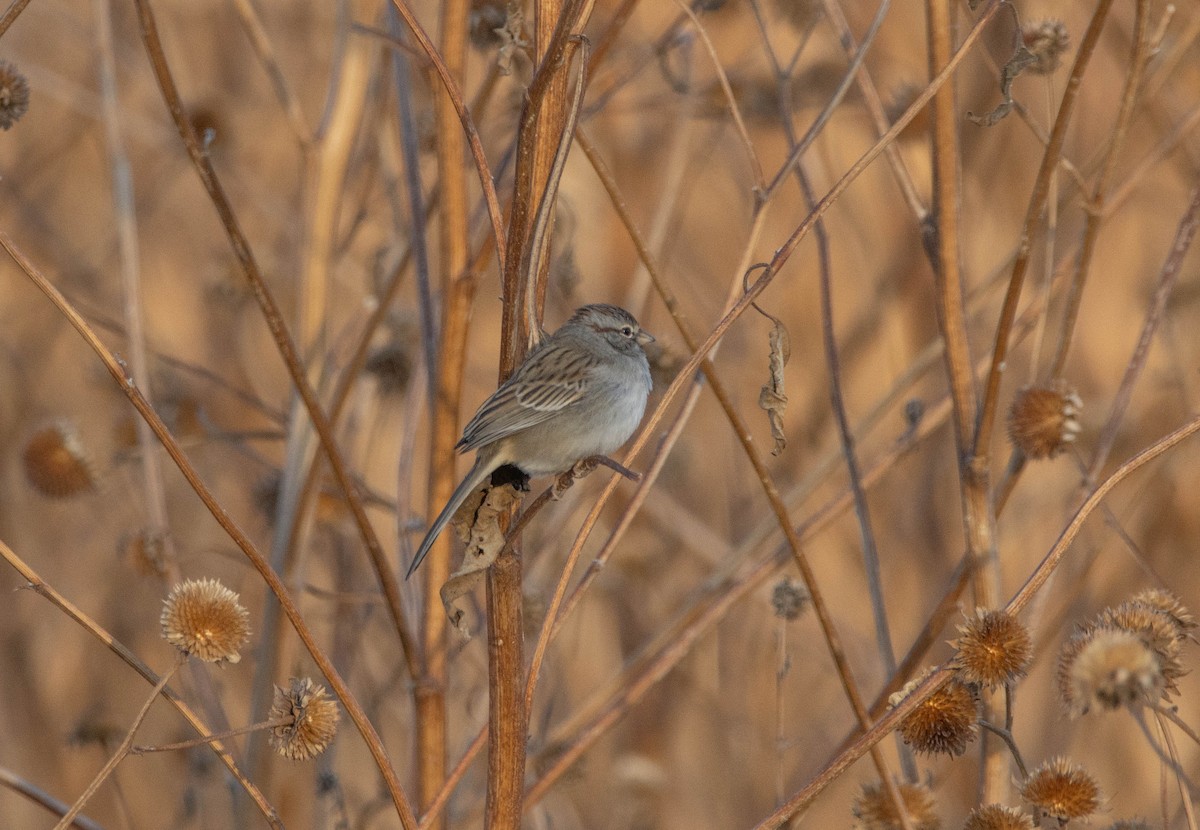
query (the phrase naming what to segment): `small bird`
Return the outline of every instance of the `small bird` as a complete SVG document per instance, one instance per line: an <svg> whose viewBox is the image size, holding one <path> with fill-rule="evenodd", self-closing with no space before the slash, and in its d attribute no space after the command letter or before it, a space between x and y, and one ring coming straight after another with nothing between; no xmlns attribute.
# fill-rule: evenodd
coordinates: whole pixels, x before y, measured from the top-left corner
<svg viewBox="0 0 1200 830"><path fill-rule="evenodd" d="M476 450L475 462L428 530L407 572L406 580L417 570L432 545L466 497L502 465L513 465L530 477L563 472L585 457L610 454L626 442L640 423L652 385L648 362L643 346L654 341L630 313L614 305L594 304L578 308L566 323L535 347L507 380L481 406L466 426L456 451Z"/></svg>

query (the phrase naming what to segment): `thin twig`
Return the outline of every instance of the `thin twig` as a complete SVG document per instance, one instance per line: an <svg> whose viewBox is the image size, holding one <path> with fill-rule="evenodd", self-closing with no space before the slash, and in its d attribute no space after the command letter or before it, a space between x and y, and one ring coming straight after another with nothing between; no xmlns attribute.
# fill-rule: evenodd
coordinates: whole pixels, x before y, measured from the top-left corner
<svg viewBox="0 0 1200 830"><path fill-rule="evenodd" d="M45 294L89 345L139 413L150 425L162 446L217 522L242 551L277 599L309 653L337 695L366 742L406 829L416 827L416 821L381 740L355 697L335 667L319 646L286 587L245 533L230 517L198 474L161 418L125 373L124 367L67 300L40 272L4 232L0 230L0 244L31 281Z"/></svg>
<svg viewBox="0 0 1200 830"><path fill-rule="evenodd" d="M1200 180L1190 194L1187 208L1179 223L1174 240L1159 275L1158 282L1137 343L1113 400L1108 419L1100 432L1088 474L1089 480L1094 481L1106 462L1133 394L1133 389L1145 365L1150 346L1166 311L1168 301L1176 283L1183 262L1200 224Z"/></svg>
<svg viewBox="0 0 1200 830"><path fill-rule="evenodd" d="M60 816L66 813L70 809L69 805L63 802L4 767L0 767L0 786L6 787L31 801ZM79 830L105 830L102 826L88 817L78 814L73 820L71 825Z"/></svg>
<svg viewBox="0 0 1200 830"><path fill-rule="evenodd" d="M1046 202L1053 171L1057 167L1084 73L1088 66L1113 0L1100 0L1080 43L1075 59L1031 194L1006 295L997 326L992 355L992 361L979 410L978 425L974 432L972 455L980 460L970 463L987 468L986 458L990 453L990 444L998 409L998 400L1001 376L1005 367L1010 335L1032 250L1032 241Z"/></svg>
<svg viewBox="0 0 1200 830"><path fill-rule="evenodd" d="M197 139L193 125L187 117L164 53L149 0L133 0L137 6L142 35L154 72L168 109L196 170L229 238L233 250L251 286L294 385L307 411L365 544L387 601L387 606L411 671L415 675L415 642L402 611L398 583L366 514L336 443L329 421L322 410L283 318L264 280L249 246L208 157ZM124 384L123 375L117 378Z"/></svg>
<svg viewBox="0 0 1200 830"><path fill-rule="evenodd" d="M173 664L161 677L135 717L125 736L112 755L85 790L76 800L55 826L54 830L65 830L72 824L73 820L121 761L129 754L136 732L148 713L151 706L168 682L188 658L184 652L176 652Z"/></svg>

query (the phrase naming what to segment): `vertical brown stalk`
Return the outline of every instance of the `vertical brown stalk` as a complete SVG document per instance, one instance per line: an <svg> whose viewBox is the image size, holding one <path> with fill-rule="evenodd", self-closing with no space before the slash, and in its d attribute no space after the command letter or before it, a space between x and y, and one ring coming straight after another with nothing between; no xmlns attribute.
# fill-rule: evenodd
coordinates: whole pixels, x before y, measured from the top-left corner
<svg viewBox="0 0 1200 830"><path fill-rule="evenodd" d="M953 83L946 83L931 101L933 173L932 233L928 234L935 274L938 321L945 344L944 357L951 395L956 455L959 460L960 484L966 550L976 607L995 608L1000 596L999 562L996 550L991 495L990 469L984 457L972 456L977 398L968 341L959 248L960 174L960 147L957 127L959 116ZM930 75L936 75L948 62L954 50L950 5L940 0L926 0ZM984 740L983 795L984 802L1001 801L1008 781L1007 756L999 742ZM996 722L994 700L985 697L984 704L990 722Z"/></svg>
<svg viewBox="0 0 1200 830"><path fill-rule="evenodd" d="M503 381L520 361L530 332L540 326L548 258L532 258L541 264L536 274L520 272L537 206L547 186L565 121L569 64L563 58L569 35L578 28L581 5L577 0L538 0L534 7L534 61L537 69L528 90L517 143L514 193L508 231L502 289L504 303L499 376ZM524 675L521 570L520 558L510 545L489 570L487 580L487 617L489 652L488 791L485 823L488 828L519 828L523 798L526 732L526 714L522 695ZM535 308L538 319L522 319L521 308ZM529 292L534 292L533 303L525 302Z"/></svg>
<svg viewBox="0 0 1200 830"><path fill-rule="evenodd" d="M465 140L456 109L448 94L436 97L438 179L440 186L439 236L441 281L444 296L438 363L429 370L435 374L429 495L430 510L448 501L455 484L455 452L469 300L457 287L468 265L468 225L465 168ZM438 794L445 779L446 749L445 687L447 678L445 617L438 591L449 575L449 534L440 537L425 569L422 642L422 676L414 689L417 731L418 798L424 807ZM449 76L462 88L465 73L468 0L447 0L442 6L441 33L441 55ZM444 818L438 818L432 827L444 826Z"/></svg>

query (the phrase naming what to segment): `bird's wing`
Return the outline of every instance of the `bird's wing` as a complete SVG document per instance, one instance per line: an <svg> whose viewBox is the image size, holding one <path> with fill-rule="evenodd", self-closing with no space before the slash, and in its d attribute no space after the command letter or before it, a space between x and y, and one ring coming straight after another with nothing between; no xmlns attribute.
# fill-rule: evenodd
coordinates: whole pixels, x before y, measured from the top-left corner
<svg viewBox="0 0 1200 830"><path fill-rule="evenodd" d="M586 391L589 373L596 360L589 355L573 355L561 360L536 359L543 356L535 353L490 397L484 402L465 428L462 438L455 447L461 452L478 448L545 421L582 398Z"/></svg>

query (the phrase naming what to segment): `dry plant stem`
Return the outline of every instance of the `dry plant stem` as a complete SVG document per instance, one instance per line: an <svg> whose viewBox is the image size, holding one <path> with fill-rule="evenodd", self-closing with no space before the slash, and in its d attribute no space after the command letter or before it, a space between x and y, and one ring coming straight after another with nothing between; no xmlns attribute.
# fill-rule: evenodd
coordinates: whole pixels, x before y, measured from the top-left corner
<svg viewBox="0 0 1200 830"><path fill-rule="evenodd" d="M442 788L430 802L421 818L418 830L424 830L437 821L448 801L450 796L467 772L471 764L486 745L487 739L487 729L485 725L477 734L454 767L446 777Z"/></svg>
<svg viewBox="0 0 1200 830"><path fill-rule="evenodd" d="M568 69L576 54L580 54L581 63L572 98L566 109L561 132L527 241L522 254L521 272L525 275L526 284L521 293L524 305L522 320L526 322L525 352L532 350L543 338L540 322L545 290L544 278L549 268L549 248L557 195L566 161L573 143L575 127L581 107L585 88L588 48L586 38L571 40L564 60ZM538 325L530 324L536 320Z"/></svg>
<svg viewBox="0 0 1200 830"><path fill-rule="evenodd" d="M728 590L744 598L790 560L785 545L730 584L723 574L714 575L711 587L657 637L642 649L642 655L625 668L609 687L615 691L599 705L586 707L562 724L551 742L558 746L569 745L568 755L557 755L553 767L544 771L545 778L558 778L604 730L593 728L601 718L610 725L620 719L606 716L619 697L627 707L638 701L638 696L624 697L628 688L641 685L643 676L654 670L661 679L674 664L661 666L662 653L682 637L693 642L722 619L723 613L710 614L708 604L722 602ZM872 719L887 709L889 696L913 675L952 617L958 614L958 598L967 585L970 572L965 556L961 560L942 599L893 676L870 707ZM950 411L950 402L944 401L928 411L917 430L901 438L890 452L876 461L864 476L864 485L870 488L891 468L894 461L918 441L941 428ZM820 507L798 528L805 540L820 532L852 505L852 497L847 489ZM551 611L555 624L549 636L553 639L600 568L599 556L557 615ZM1032 308L1021 319L1017 333L1022 337L1032 326L1032 316L1037 310ZM552 782L538 781L538 793L546 792ZM987 369L986 360L981 360L977 369L980 374ZM685 651L672 651L675 661L684 657ZM905 386L915 381L916 374L901 380ZM653 464L646 477L652 482L655 468ZM609 494L607 489L598 500L599 506ZM848 741L863 733L857 728ZM934 351L928 362L937 358ZM692 400L690 395L684 411Z"/></svg>
<svg viewBox="0 0 1200 830"><path fill-rule="evenodd" d="M676 643L683 640L693 643L719 622L736 601L744 598L790 561L788 548L783 545L736 580L721 572L713 576L704 594L687 608L650 643L643 647L640 653L609 686L612 691L599 705L586 707L559 726L550 743L568 747L567 752L556 756L553 766L544 770L543 778L556 779L612 724L687 653L687 649L675 649ZM928 637L924 643L919 639L903 662L900 671L872 706L872 713L886 709L887 696L911 676L949 617L957 613L956 597L967 585L967 568L960 563L958 580L940 605L935 617L941 614L942 623L927 625ZM852 497L847 490L816 511L799 529L803 539L814 537L852 505ZM599 568L592 566L557 617L550 636L554 637ZM902 448L898 447L895 455L876 464L865 476L867 487L871 486L887 471ZM950 406L946 403L941 414L932 411L922 424L922 437L933 432L948 414ZM552 781L542 780L535 785L539 794L547 791ZM918 440L912 435L901 444Z"/></svg>
<svg viewBox="0 0 1200 830"><path fill-rule="evenodd" d="M128 346L130 351L129 366L134 383L150 396L150 377L145 335L140 274L138 236L131 169L121 132L117 90L110 3L106 0L93 0L93 12L99 55L99 72L103 118L111 170ZM138 447L143 477L145 506L149 532L163 541L166 580L178 582L179 574L174 542L169 530L160 458L155 450L154 436L146 424L139 420L136 425Z"/></svg>
<svg viewBox="0 0 1200 830"><path fill-rule="evenodd" d="M924 228L928 211L920 196L899 150L894 144L889 144L885 151L886 158L908 205L919 227ZM888 130L889 123L877 90L867 69L862 67L854 75L864 103L877 131L882 134ZM823 5L827 17L835 27L843 49L854 60L859 60L858 56L866 51L855 45L853 35L838 0L824 0ZM874 35L875 23L868 31L868 36Z"/></svg>
<svg viewBox="0 0 1200 830"><path fill-rule="evenodd" d="M815 608L848 697L864 729L868 722L865 709L852 677L831 618L825 605L811 569L801 551L799 539L791 525L787 511L744 424L707 358L701 365L758 475L798 565L813 596ZM690 349L695 349L695 338L689 327L679 314L677 303L659 276L659 272L616 187L614 180L586 135L579 131L578 141L599 175L646 268ZM538 646L527 692L527 704L532 698L532 687L548 636L546 630L552 620L560 624L570 607L558 616L555 611L565 585L560 583L559 591L552 603ZM876 756L882 780L891 781L880 756ZM570 574L573 560L569 555L564 574ZM636 453L643 440L639 438L630 454ZM611 546L607 544L597 561L602 560ZM578 540L571 553L580 547ZM584 538L588 527L579 534Z"/></svg>
<svg viewBox="0 0 1200 830"><path fill-rule="evenodd" d="M1170 707L1154 706L1155 710L1158 715L1170 721L1174 724L1194 743L1200 746L1200 735L1179 717L1175 707Z"/></svg>
<svg viewBox="0 0 1200 830"><path fill-rule="evenodd" d="M766 186L763 169L755 150L732 88L720 59L712 42L696 14L685 0L674 0L687 17L698 34L712 62L715 73L721 86L738 134L745 149L754 179L755 192L764 193Z"/></svg>
<svg viewBox="0 0 1200 830"><path fill-rule="evenodd" d="M984 729L1000 738L1007 747L1020 772L1022 780L1028 778L1028 771L1012 734L1010 730L981 719L977 722Z"/></svg>
<svg viewBox="0 0 1200 830"><path fill-rule="evenodd" d="M535 212L545 192L563 134L569 66L566 62L566 49L576 25L583 4L582 0L539 0L534 6L534 58L537 68L527 90L518 129L513 190L507 237L504 242L507 259L500 260L502 299L501 364L500 379L505 379L519 361L524 345L538 334L549 260L543 259L541 272L530 273L525 270L535 257L528 256ZM525 291L534 294L527 299Z"/></svg>
<svg viewBox="0 0 1200 830"><path fill-rule="evenodd" d="M1100 433L1087 478L1089 482L1096 480L1108 457L1133 394L1133 389L1145 365L1151 344L1166 311L1167 304L1176 283L1182 265L1200 223L1200 181L1190 193L1188 206L1177 228L1176 236L1159 276L1158 283L1139 338L1114 399L1108 419Z"/></svg>
<svg viewBox="0 0 1200 830"><path fill-rule="evenodd" d="M813 226L818 248L822 338L829 378L829 395L848 475L860 537L864 569L866 574L875 627L877 646L886 676L896 675L896 663L882 585L880 562L850 425L846 414L841 382L841 364L835 335L832 301L832 264L828 235L823 220ZM880 779L905 830L911 830L911 819L895 781L880 767ZM903 742L897 740L897 750L904 776L911 782L918 781L918 771L912 752ZM811 208L815 200L811 186L802 164L798 162L795 170L807 207ZM861 728L867 728L870 716L866 714L858 719ZM792 137L785 117L785 131Z"/></svg>
<svg viewBox="0 0 1200 830"><path fill-rule="evenodd" d="M990 368L979 413L978 426L974 435L970 463L972 469L989 469L990 443L997 415L1000 380L1005 366L1010 333L1015 316L1032 249L1032 241L1048 196L1052 173L1058 164L1082 79L1098 41L1113 0L1099 0L1096 10L1080 42L1072 68L1033 188L1010 279L997 327Z"/></svg>
<svg viewBox="0 0 1200 830"><path fill-rule="evenodd" d="M1056 569L1086 520L1113 488L1131 474L1200 430L1200 418L1195 418L1148 447L1126 462L1088 496L1050 550L1006 608L1009 613L1018 614L1042 588ZM899 724L901 720L949 679L954 669L948 662L935 671L896 707L892 708L861 737L839 755L781 807L756 827L762 828L777 828L805 807L844 771Z"/></svg>
<svg viewBox="0 0 1200 830"><path fill-rule="evenodd" d="M566 83L570 66L566 58L567 43L582 20L583 3L577 1L539 0L534 6L534 58L538 66L529 87L518 133L513 201L505 243L507 260L500 258L503 302L499 378L502 383L518 364L531 332L539 329L548 258L543 259L540 273L520 273L521 266L538 260L527 256L535 208L541 194L546 193L560 143L566 103ZM488 766L485 823L490 828L519 828L523 795L527 725L521 693L524 665L520 556L511 547L501 552L487 574L488 685L489 689ZM539 315L535 320L526 316L532 311Z"/></svg>
<svg viewBox="0 0 1200 830"><path fill-rule="evenodd" d="M361 706L332 663L318 645L286 587L248 537L226 512L203 482L162 420L126 374L122 365L67 300L16 247L4 232L0 230L0 244L30 279L53 303L96 353L114 379L139 413L150 425L162 446L217 522L243 552L277 599L299 637L362 735L382 776L405 828L415 827L416 821L383 745Z"/></svg>
<svg viewBox="0 0 1200 830"><path fill-rule="evenodd" d="M588 67L588 74L592 75L598 67L602 65L609 50L616 41L620 33L632 15L639 0L622 0L621 4L614 12L612 17L603 31L595 41Z"/></svg>
<svg viewBox="0 0 1200 830"><path fill-rule="evenodd" d="M0 766L0 785L5 787L23 796L30 801L43 807L50 812L62 816L70 807L6 768ZM77 815L73 820L70 826L83 830L105 830L102 826L82 815Z"/></svg>
<svg viewBox="0 0 1200 830"><path fill-rule="evenodd" d="M406 660L415 676L415 641L402 612L398 583L369 521L342 457L338 451L330 425L308 380L287 327L262 277L252 253L207 156L197 141L193 127L187 118L164 55L149 0L135 0L143 37L155 74L171 115L204 187L219 215L232 247L252 288L296 389L306 408L363 539L382 587Z"/></svg>
<svg viewBox="0 0 1200 830"><path fill-rule="evenodd" d="M666 391L659 405L650 416L629 455L635 455L663 417L668 406L730 326L766 288L774 275L813 224L861 172L867 167L915 116L967 55L1000 6L993 0L982 11L974 26L967 34L951 61L887 132L852 167L838 182L776 252L770 267L749 288L712 329L703 343L697 348ZM545 793L553 779L564 770L575 757L564 757L530 788L526 803L531 803ZM613 717L601 716L587 731L587 735L599 735L604 731L605 723L616 722L620 713ZM719 619L725 606L719 597L714 607L721 606L708 619ZM643 691L651 687L657 680L650 678L648 683L638 687ZM687 652L687 644L683 649L672 651L680 655ZM702 629L701 625L685 631L692 632ZM586 735L580 743L587 744ZM572 607L569 603L563 615ZM687 639L688 646L695 639Z"/></svg>
<svg viewBox="0 0 1200 830"><path fill-rule="evenodd" d="M867 714L843 650L840 639L812 570L802 550L802 544L792 525L787 509L749 431L709 360L705 358L700 365L753 467L813 600L813 605L847 697L864 728L867 722ZM652 281L670 312L689 350L696 350L696 337L678 311L678 304L662 279L643 238L634 223L610 173L593 146L579 130L579 141L610 196L612 202L651 277ZM881 778L888 778L881 768Z"/></svg>
<svg viewBox="0 0 1200 830"><path fill-rule="evenodd" d="M557 634L573 606L563 607L563 601L570 578L574 572L582 547L581 539L586 538L601 513L594 505L586 518L569 553L547 611L535 645L526 682L524 701L528 718L532 717L533 699L546 651L550 642ZM701 389L699 383L693 386L673 423L661 441L649 468L641 479L640 485L595 561L599 563L606 561L613 545L637 513L662 469L670 451L680 436L699 397ZM608 484L596 503L605 503L617 484L615 479Z"/></svg>
<svg viewBox="0 0 1200 830"><path fill-rule="evenodd" d="M1135 15L1132 53L1116 121L1099 173L1096 178L1087 207L1085 228L1074 279L1068 296L1057 347L1049 372L1051 378L1061 377L1077 320L1083 292L1089 273L1090 264L1105 213L1105 199L1110 180L1115 170L1117 159L1132 120L1134 106L1146 65L1148 53L1149 0L1138 0Z"/></svg>
<svg viewBox="0 0 1200 830"><path fill-rule="evenodd" d="M409 27L425 55L429 58L453 106L470 146L487 207L496 246L496 255L502 271L505 258L503 247L504 234L499 202L496 193L492 174L488 165L479 135L470 113L465 104L460 87L438 51L405 0L392 0L394 6Z"/></svg>
<svg viewBox="0 0 1200 830"><path fill-rule="evenodd" d="M0 36L1 38L29 3L31 0L13 0L13 1L0 19Z"/></svg>
<svg viewBox="0 0 1200 830"><path fill-rule="evenodd" d="M307 126L299 100L292 91L279 64L265 28L255 8L250 0L233 0L233 5L254 51L268 78L302 152L306 154L312 142L311 130Z"/></svg>
<svg viewBox="0 0 1200 830"><path fill-rule="evenodd" d="M945 345L943 354L952 404L956 454L958 461L963 528L972 577L974 606L992 609L999 603L1001 585L991 493L991 472L988 456L972 455L977 396L967 333L959 244L961 197L959 171L961 157L957 125L960 120L953 83L947 83L935 96L931 105L933 196L925 240L932 256L938 325ZM935 74L949 59L954 48L950 0L926 0L930 75ZM983 756L981 804L1006 802L1009 785L1008 767L1000 745L982 739L979 745ZM998 712L994 695L983 695L984 720L995 721Z"/></svg>
<svg viewBox="0 0 1200 830"><path fill-rule="evenodd" d="M745 596L786 563L788 550L783 546L742 578L727 587L723 573L714 575L714 587L682 613L679 621L643 649L644 656L627 667L610 686L620 695L629 685L638 683L642 674L655 666L659 651L668 647L679 637L693 637L689 627L716 625L721 616L706 616L707 603L717 601L726 588ZM871 706L872 718L887 708L887 697L912 676L950 619L958 614L957 599L968 583L969 572L965 557L959 563L948 589L898 669ZM872 487L898 457L917 442L940 428L950 411L949 401L943 401L930 409L917 429L901 438L890 451L874 463L864 476L864 486ZM603 560L610 551L619 530L618 526L561 611L555 614L556 597L546 618L555 620L549 638L553 639L601 568ZM803 539L812 537L843 513L853 502L846 490L818 508L798 529ZM584 726L605 706L585 707L557 729L559 736L585 732L596 737L602 734ZM1038 309L1029 309L1021 319L1015 334L1019 338L1028 333ZM611 491L605 489L579 534L584 537ZM919 374L910 372L896 383L902 388L914 383ZM569 555L565 573L573 571L578 542ZM746 546L757 546L765 537L765 533L754 533ZM569 764L564 762L547 771L550 776L561 774ZM660 456L651 465L646 477L652 482ZM696 395L693 389L682 409L685 413ZM977 370L980 374L988 368L985 360L980 360ZM930 363L938 357L935 349L923 362ZM630 455L637 454L640 443L636 441ZM573 739L556 740L554 744L573 743ZM670 432L663 448L670 449ZM888 398L899 399L899 389ZM584 746L571 758L578 758ZM540 639L538 649L545 649ZM742 557L730 556L731 561Z"/></svg>
<svg viewBox="0 0 1200 830"><path fill-rule="evenodd" d="M303 181L303 248L298 288L297 339L299 351L310 358L304 370L314 391L325 379L328 371L326 322L329 317L329 284L336 257L338 216L343 208L346 173L365 105L368 80L377 62L377 42L361 38L351 41L341 54L331 91L321 136L312 146L305 145ZM310 530L314 517L303 501L306 471L317 465L318 450L304 405L294 397L290 406L274 528L269 555L270 566L295 590L304 571L306 546L299 543ZM286 632L281 623L279 606L268 600L262 609L252 687L251 718L265 719L272 697L272 681L288 658ZM272 758L264 741L249 742L245 763L252 774L264 781L267 777L266 763ZM368 547L378 547L382 565L382 549L363 511L361 515L362 533ZM376 0L355 0L352 13L368 13ZM333 436L332 424L327 420L327 436Z"/></svg>
<svg viewBox="0 0 1200 830"><path fill-rule="evenodd" d="M229 738L277 727L290 725L295 722L291 716L265 721L247 726L229 730L198 738L173 743L157 745L135 745L130 748L129 753L135 755L140 755L158 752L174 751L205 746L215 741L223 741Z"/></svg>
<svg viewBox="0 0 1200 830"><path fill-rule="evenodd" d="M464 133L452 90L464 88L466 61L466 39L469 5L468 0L450 0L442 4L440 56L444 65L446 93L435 97L438 181L442 196L437 217L440 258L440 283L445 300L441 324L442 340L437 355L430 354L429 369L433 380L429 489L429 505L445 504L454 488L458 411L461 397L469 307L474 291L469 291L464 305L457 283L468 266L469 236L466 178L463 160L465 149ZM424 577L421 623L423 673L413 688L417 736L416 747L419 802L423 807L431 802L444 785L447 759L445 689L447 680L446 623L438 589L449 578L449 535L438 540ZM416 168L410 171L410 187L419 186ZM411 168L420 160L414 156L406 156L406 166Z"/></svg>
<svg viewBox="0 0 1200 830"><path fill-rule="evenodd" d="M93 795L128 754L137 730L147 715L151 706L170 680L187 659L187 655L182 652L176 652L173 664L161 677L142 706L122 741L111 757L89 785L55 826L54 830L66 830Z"/></svg>
<svg viewBox="0 0 1200 830"><path fill-rule="evenodd" d="M148 682L157 685L160 679L148 666L108 632L46 582L5 544L0 541L0 556L24 578L32 589L47 599L102 643ZM221 742L212 742L210 746L232 775L255 802L271 826L282 827L274 810L256 786L244 776L230 753ZM186 702L168 689L164 688L162 694L194 729L204 737L212 734L208 727Z"/></svg>
<svg viewBox="0 0 1200 830"><path fill-rule="evenodd" d="M764 203L771 198L827 123L848 92L851 85L859 75L868 52L881 26L890 7L890 0L882 0L862 41L854 53L846 72L835 91L799 141L793 142L787 160L781 165L764 191L759 192ZM898 153L890 140L883 144L883 150L889 157ZM919 109L915 106L900 119L906 124ZM772 53L772 64L778 65ZM898 129L893 134L900 134Z"/></svg>
<svg viewBox="0 0 1200 830"><path fill-rule="evenodd" d="M1180 792L1181 801L1189 830L1197 830L1197 820L1186 776L1181 773L1176 775L1176 782ZM1177 769L1181 769L1179 762L1180 757L1175 739L1162 712L1156 709L1155 716L1161 733L1171 758Z"/></svg>
<svg viewBox="0 0 1200 830"><path fill-rule="evenodd" d="M523 675L521 561L511 550L507 555L502 553L487 572L489 713L488 746L488 784L485 825L490 830L517 830L521 825L527 734L527 721L521 693Z"/></svg>

